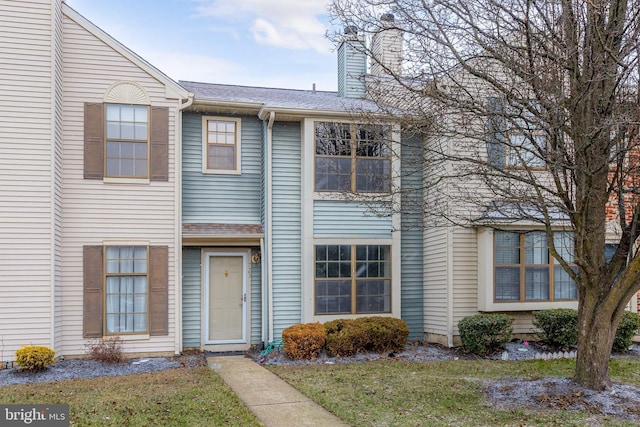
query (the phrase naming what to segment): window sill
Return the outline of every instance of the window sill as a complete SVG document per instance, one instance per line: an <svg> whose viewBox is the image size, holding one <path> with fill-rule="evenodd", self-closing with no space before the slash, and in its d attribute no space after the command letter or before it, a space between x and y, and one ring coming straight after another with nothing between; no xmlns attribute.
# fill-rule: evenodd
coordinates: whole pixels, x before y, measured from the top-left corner
<svg viewBox="0 0 640 427"><path fill-rule="evenodd" d="M479 307L479 311L484 312L493 312L516 311L536 311L540 310L564 308L577 309L578 307L578 300L574 301L559 301L549 302L545 301L525 302L487 302L484 307Z"/></svg>
<svg viewBox="0 0 640 427"><path fill-rule="evenodd" d="M122 341L137 341L148 340L150 339L150 335L146 334L137 334L135 335L111 335L103 336L103 340L114 339L112 338L117 337Z"/></svg>
<svg viewBox="0 0 640 427"><path fill-rule="evenodd" d="M103 180L104 183L115 184L132 184L143 185L150 184L150 179L146 178L124 178L108 177L104 177Z"/></svg>
<svg viewBox="0 0 640 427"><path fill-rule="evenodd" d="M241 170L223 170L207 169L203 169L202 172L203 174L212 175L241 175Z"/></svg>

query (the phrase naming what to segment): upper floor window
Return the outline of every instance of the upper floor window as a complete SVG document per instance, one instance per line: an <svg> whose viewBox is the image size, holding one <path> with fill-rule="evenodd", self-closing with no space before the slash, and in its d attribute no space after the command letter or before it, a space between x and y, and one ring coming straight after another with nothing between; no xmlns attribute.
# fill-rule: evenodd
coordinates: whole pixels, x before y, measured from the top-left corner
<svg viewBox="0 0 640 427"><path fill-rule="evenodd" d="M576 284L555 258L550 254L548 245L547 234L542 231L516 232L496 230L494 234L494 260L495 302L519 302L542 301L576 300L577 296ZM573 261L574 245L573 233L556 231L553 236L555 249L561 257L568 262Z"/></svg>
<svg viewBox="0 0 640 427"><path fill-rule="evenodd" d="M315 122L315 191L377 192L390 192L391 160L389 145L390 126L384 126L326 122Z"/></svg>
<svg viewBox="0 0 640 427"><path fill-rule="evenodd" d="M499 168L519 168L544 169L546 163L543 155L547 149L547 138L537 113L541 108L533 101L524 103L527 105L506 105L505 99L497 98L489 98L488 108L490 113L487 125L488 134L487 139L488 160L492 166Z"/></svg>
<svg viewBox="0 0 640 427"><path fill-rule="evenodd" d="M211 117L203 117L203 172L218 173L240 173L240 119L233 118Z"/></svg>
<svg viewBox="0 0 640 427"><path fill-rule="evenodd" d="M105 158L106 168L106 177L132 178L147 178L149 174L149 120L148 107L139 105L106 104L106 154Z"/></svg>

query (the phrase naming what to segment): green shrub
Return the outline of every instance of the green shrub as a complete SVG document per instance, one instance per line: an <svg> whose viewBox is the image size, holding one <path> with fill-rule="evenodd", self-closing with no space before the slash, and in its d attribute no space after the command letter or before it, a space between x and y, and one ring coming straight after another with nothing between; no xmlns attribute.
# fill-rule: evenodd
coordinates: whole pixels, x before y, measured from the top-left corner
<svg viewBox="0 0 640 427"><path fill-rule="evenodd" d="M324 324L327 334L326 353L331 357L342 357L351 356L357 353L368 352L384 353L391 351L402 351L405 347L409 331L404 320L387 317L375 316L355 319L340 319L328 322Z"/></svg>
<svg viewBox="0 0 640 427"><path fill-rule="evenodd" d="M632 343L632 340L635 334L640 328L640 316L634 312L625 311L616 332L612 349L616 352L623 352L628 350Z"/></svg>
<svg viewBox="0 0 640 427"><path fill-rule="evenodd" d="M100 362L113 364L118 363L123 363L125 360L122 350L122 340L117 336L110 337L86 344L86 347L91 358Z"/></svg>
<svg viewBox="0 0 640 427"><path fill-rule="evenodd" d="M483 355L503 347L511 338L514 319L505 314L479 314L472 316L466 317L459 321L458 326L463 349L470 352Z"/></svg>
<svg viewBox="0 0 640 427"><path fill-rule="evenodd" d="M16 352L16 361L19 366L19 370L36 371L45 369L54 364L55 351L45 346L30 345L19 348Z"/></svg>
<svg viewBox="0 0 640 427"><path fill-rule="evenodd" d="M284 355L289 358L296 360L300 359L307 360L313 360L317 358L325 344L326 340L326 333L325 329L319 322L314 323L300 324L293 325L285 329L282 334Z"/></svg>
<svg viewBox="0 0 640 427"><path fill-rule="evenodd" d="M533 325L542 331L537 335L551 347L566 351L572 346L577 345L578 337L578 314L577 310L571 309L550 309L534 312L533 315Z"/></svg>
<svg viewBox="0 0 640 427"><path fill-rule="evenodd" d="M365 346L365 350L377 353L396 352L402 351L406 344L409 330L406 324L402 319L387 317L381 317L369 317L356 319L354 323L361 324L366 332L367 338Z"/></svg>
<svg viewBox="0 0 640 427"><path fill-rule="evenodd" d="M333 357L347 357L363 351L367 340L367 335L362 325L354 324L354 320L348 319L339 319L323 324L327 333L326 346L325 350L328 356Z"/></svg>

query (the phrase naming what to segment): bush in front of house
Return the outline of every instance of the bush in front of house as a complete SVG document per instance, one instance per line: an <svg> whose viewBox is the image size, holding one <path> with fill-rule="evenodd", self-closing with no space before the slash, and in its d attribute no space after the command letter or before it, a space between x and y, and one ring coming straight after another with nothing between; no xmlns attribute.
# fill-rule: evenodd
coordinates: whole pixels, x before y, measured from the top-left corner
<svg viewBox="0 0 640 427"><path fill-rule="evenodd" d="M331 357L348 357L357 353L368 352L382 353L402 351L406 344L409 331L405 322L400 319L387 317L375 316L352 319L340 319L328 322L324 326L327 332L326 354Z"/></svg>
<svg viewBox="0 0 640 427"><path fill-rule="evenodd" d="M571 309L549 309L538 311L533 313L533 325L542 331L537 334L540 339L550 346L554 348L566 351L572 346L577 345L578 337L578 314L577 310Z"/></svg>
<svg viewBox="0 0 640 427"><path fill-rule="evenodd" d="M463 349L468 352L483 355L503 347L511 340L514 319L506 314L495 313L497 314L480 314L466 317L459 321L458 326Z"/></svg>
<svg viewBox="0 0 640 427"><path fill-rule="evenodd" d="M111 364L124 363L125 359L122 348L122 342L121 338L117 336L115 336L92 342L85 345L91 358L97 361Z"/></svg>
<svg viewBox="0 0 640 427"><path fill-rule="evenodd" d="M326 342L326 331L322 324L317 323L296 324L284 329L282 333L283 349L285 356L294 360L315 360L320 353Z"/></svg>
<svg viewBox="0 0 640 427"><path fill-rule="evenodd" d="M640 316L637 314L629 311L625 311L616 332L612 350L616 352L626 352L632 344L632 340L635 334L640 328Z"/></svg>
<svg viewBox="0 0 640 427"><path fill-rule="evenodd" d="M55 351L45 346L33 345L26 346L23 346L16 351L16 361L19 366L20 371L26 370L27 371L36 371L43 370L54 364Z"/></svg>
<svg viewBox="0 0 640 427"><path fill-rule="evenodd" d="M375 352L375 353L398 352L403 350L406 344L409 331L405 321L397 318L375 316L377 317L367 317L353 320L358 324L362 325L366 332L367 338L365 345L365 351Z"/></svg>

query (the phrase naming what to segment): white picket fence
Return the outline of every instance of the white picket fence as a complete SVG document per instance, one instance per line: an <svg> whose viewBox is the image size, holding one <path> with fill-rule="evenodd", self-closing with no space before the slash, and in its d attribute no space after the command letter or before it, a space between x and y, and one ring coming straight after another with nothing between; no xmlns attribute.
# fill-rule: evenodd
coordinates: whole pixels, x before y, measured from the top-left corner
<svg viewBox="0 0 640 427"><path fill-rule="evenodd" d="M569 352L554 352L536 353L532 359L539 360L566 359L571 359L576 357L576 351ZM507 351L502 353L502 360L509 360L509 355Z"/></svg>

